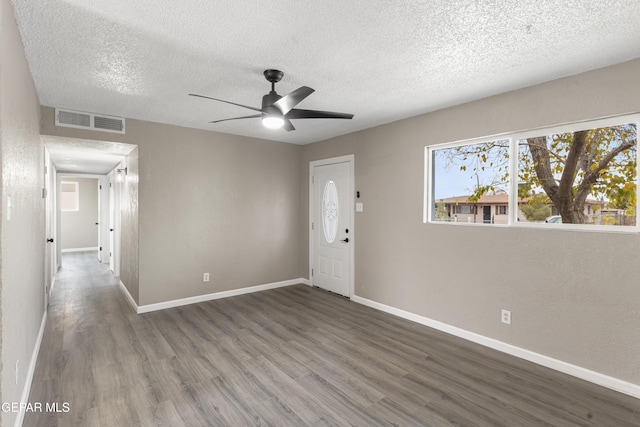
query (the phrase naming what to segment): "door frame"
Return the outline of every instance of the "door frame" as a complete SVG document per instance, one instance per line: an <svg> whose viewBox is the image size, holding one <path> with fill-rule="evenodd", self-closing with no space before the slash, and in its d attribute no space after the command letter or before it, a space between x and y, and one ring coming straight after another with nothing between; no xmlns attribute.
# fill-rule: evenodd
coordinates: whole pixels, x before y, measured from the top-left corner
<svg viewBox="0 0 640 427"><path fill-rule="evenodd" d="M87 173L57 172L56 175L56 201L60 200L61 182L66 179L72 178L85 179L97 179L97 185L100 186L107 175ZM60 207L56 202L56 220L55 218L57 234L56 244L57 258L57 269L62 268L61 241L62 237L61 226L61 212ZM108 224L102 224L102 217L101 213L104 208L108 209L108 203L106 207L100 203L100 196L99 194L98 211L96 216L98 219L98 236L100 237L100 230L103 226L108 228ZM98 242L98 254L97 259L100 263L100 239Z"/></svg>
<svg viewBox="0 0 640 427"><path fill-rule="evenodd" d="M45 238L46 238L44 258L44 305L46 310L49 304L49 300L54 284L54 278L57 271L57 263L56 259L57 251L56 247L57 243L56 210L56 171L50 156L48 149L44 145L43 149L44 155L44 183L42 196L44 200ZM51 243L48 239L52 239Z"/></svg>
<svg viewBox="0 0 640 427"><path fill-rule="evenodd" d="M121 253L121 211L122 175L118 174L118 169L124 170L124 160L114 168L107 176L107 180L109 184L108 191L108 198L109 216L108 229L114 232L109 231L109 249L110 253L109 264L110 269L115 277L120 277Z"/></svg>
<svg viewBox="0 0 640 427"><path fill-rule="evenodd" d="M99 235L98 239L99 247L99 262L109 264L109 259L108 254L110 250L109 233L109 220L110 210L109 206L110 202L109 197L109 179L107 175L104 175L98 178L99 188L99 194L98 198L99 206L99 219L98 217L99 225L98 229Z"/></svg>
<svg viewBox="0 0 640 427"><path fill-rule="evenodd" d="M348 197L349 202L352 207L351 211L352 213L349 219L349 236L350 240L349 251L350 262L349 271L349 298L355 295L354 288L355 290L355 244L356 240L355 235L355 153L341 156L311 161L309 163L309 216L308 220L309 240L309 267L308 274L310 286L314 286L314 278L312 273L314 256L313 220L314 206L313 175L314 167L340 163L349 163L349 171L350 187Z"/></svg>

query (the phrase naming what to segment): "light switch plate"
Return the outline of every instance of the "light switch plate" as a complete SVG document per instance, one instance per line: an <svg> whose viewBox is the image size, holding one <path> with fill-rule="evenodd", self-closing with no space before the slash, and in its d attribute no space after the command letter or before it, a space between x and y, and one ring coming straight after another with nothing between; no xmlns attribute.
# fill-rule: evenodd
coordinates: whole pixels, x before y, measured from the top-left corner
<svg viewBox="0 0 640 427"><path fill-rule="evenodd" d="M356 203L356 212L363 212L363 203Z"/></svg>

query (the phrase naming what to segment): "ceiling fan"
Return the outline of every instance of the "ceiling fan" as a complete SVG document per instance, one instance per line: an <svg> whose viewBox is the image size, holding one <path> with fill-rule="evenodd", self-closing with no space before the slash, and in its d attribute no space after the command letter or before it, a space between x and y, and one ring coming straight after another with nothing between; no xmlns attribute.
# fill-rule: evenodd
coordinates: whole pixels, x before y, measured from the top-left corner
<svg viewBox="0 0 640 427"><path fill-rule="evenodd" d="M211 121L210 123L217 123L225 121L253 118L261 118L264 126L272 129L283 128L288 131L296 130L290 120L293 119L311 119L315 118L336 119L349 119L353 118L353 114L340 113L335 112L299 109L293 108L299 103L312 93L315 89L303 86L284 96L277 94L275 90L275 84L281 80L284 74L281 70L269 69L264 71L264 75L267 81L271 82L271 91L262 97L262 108L258 108L224 100L196 94L188 94L191 96L200 97L230 104L242 107L259 112L259 114Z"/></svg>

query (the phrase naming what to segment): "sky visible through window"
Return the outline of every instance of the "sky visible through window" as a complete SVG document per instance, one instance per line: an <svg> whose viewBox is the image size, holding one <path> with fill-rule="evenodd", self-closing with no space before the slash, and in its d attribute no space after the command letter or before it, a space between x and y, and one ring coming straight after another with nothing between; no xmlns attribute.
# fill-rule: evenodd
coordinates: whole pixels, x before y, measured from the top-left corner
<svg viewBox="0 0 640 427"><path fill-rule="evenodd" d="M432 182L434 200L463 196L469 196L482 186L492 186L493 190L489 193L508 193L508 181L505 177L508 171L508 140L476 144L472 144L458 147L438 149L433 151L433 168L434 174ZM492 162L482 161L483 150L488 150L484 153L491 152L499 161Z"/></svg>

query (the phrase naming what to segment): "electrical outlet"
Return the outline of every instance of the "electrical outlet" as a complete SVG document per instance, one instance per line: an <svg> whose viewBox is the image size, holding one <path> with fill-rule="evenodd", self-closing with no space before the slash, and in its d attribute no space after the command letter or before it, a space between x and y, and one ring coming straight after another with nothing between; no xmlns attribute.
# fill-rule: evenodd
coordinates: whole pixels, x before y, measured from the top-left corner
<svg viewBox="0 0 640 427"><path fill-rule="evenodd" d="M510 325L511 323L511 311L503 309L502 308L501 315L501 322L505 324Z"/></svg>
<svg viewBox="0 0 640 427"><path fill-rule="evenodd" d="M203 274L203 282L205 282L205 283L210 281L210 276L209 272L207 272Z"/></svg>

